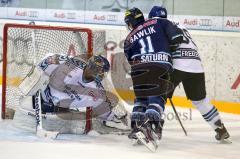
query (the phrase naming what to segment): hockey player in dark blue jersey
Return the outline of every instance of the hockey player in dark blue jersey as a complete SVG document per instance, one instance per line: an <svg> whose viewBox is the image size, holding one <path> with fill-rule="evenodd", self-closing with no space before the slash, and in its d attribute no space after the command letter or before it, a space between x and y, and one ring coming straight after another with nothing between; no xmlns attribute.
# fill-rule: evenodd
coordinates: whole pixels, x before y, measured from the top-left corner
<svg viewBox="0 0 240 159"><path fill-rule="evenodd" d="M173 88L168 81L168 72L172 70L172 63L170 53L170 44L175 44L180 43L183 39L183 32L167 19L153 19L145 21L143 14L138 8L133 8L125 12L125 22L131 31L126 38L124 45L124 51L127 59L131 66L131 75L133 82L133 86L136 98L135 97L134 106L131 118L131 125L132 131L129 136L129 138L138 139L138 132L143 132L148 139L149 140L153 140L152 131L159 140L161 137L161 114L163 113L166 100L165 96L167 92L171 91Z"/></svg>

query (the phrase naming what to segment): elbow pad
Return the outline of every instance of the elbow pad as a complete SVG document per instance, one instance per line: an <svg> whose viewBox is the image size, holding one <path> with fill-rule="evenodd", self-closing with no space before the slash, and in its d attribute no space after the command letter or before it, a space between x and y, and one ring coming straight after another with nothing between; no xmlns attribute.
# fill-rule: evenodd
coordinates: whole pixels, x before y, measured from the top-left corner
<svg viewBox="0 0 240 159"><path fill-rule="evenodd" d="M179 35L173 38L172 39L170 44L173 45L175 45L180 44L184 42L184 38L183 35Z"/></svg>
<svg viewBox="0 0 240 159"><path fill-rule="evenodd" d="M176 33L177 31L177 35L173 37L172 37L171 41L171 45L174 45L179 44L183 42L184 42L184 34L182 30L178 28L177 29Z"/></svg>

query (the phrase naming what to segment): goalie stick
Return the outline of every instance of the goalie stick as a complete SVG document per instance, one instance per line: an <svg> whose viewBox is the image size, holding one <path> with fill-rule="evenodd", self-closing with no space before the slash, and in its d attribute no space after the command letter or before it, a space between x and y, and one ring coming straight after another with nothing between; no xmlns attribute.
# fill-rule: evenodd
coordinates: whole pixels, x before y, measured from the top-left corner
<svg viewBox="0 0 240 159"><path fill-rule="evenodd" d="M42 107L41 102L41 90L38 90L35 96L35 109L36 125L36 132L37 136L43 137L47 138L56 139L59 133L60 132L48 131L44 129L43 130L43 125L42 118L43 120L41 105Z"/></svg>

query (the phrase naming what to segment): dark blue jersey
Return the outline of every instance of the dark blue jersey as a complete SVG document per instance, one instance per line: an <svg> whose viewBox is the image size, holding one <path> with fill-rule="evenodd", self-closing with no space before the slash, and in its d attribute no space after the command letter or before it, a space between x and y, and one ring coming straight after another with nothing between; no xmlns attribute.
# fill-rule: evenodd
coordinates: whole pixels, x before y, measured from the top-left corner
<svg viewBox="0 0 240 159"><path fill-rule="evenodd" d="M126 39L124 43L124 49L125 55L127 58L130 64L139 63L157 62L163 64L167 65L168 67L172 67L171 61L170 48L169 46L171 42L172 42L176 39L183 36L183 35L180 29L170 21L166 19L162 19L158 18L160 19L151 19L146 21L130 32Z"/></svg>

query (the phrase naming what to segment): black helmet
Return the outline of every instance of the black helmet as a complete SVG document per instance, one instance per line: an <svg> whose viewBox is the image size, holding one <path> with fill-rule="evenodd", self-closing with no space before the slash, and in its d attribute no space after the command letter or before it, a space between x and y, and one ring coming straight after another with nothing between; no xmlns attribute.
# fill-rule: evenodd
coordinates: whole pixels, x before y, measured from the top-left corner
<svg viewBox="0 0 240 159"><path fill-rule="evenodd" d="M127 24L128 27L132 27L132 29L136 28L137 26L145 21L144 18L144 16L140 9L134 7L134 8L127 10L126 9L125 15L125 19L124 19L126 24Z"/></svg>
<svg viewBox="0 0 240 159"><path fill-rule="evenodd" d="M154 6L149 13L148 18L158 17L163 18L167 18L167 12L166 8L159 6Z"/></svg>

